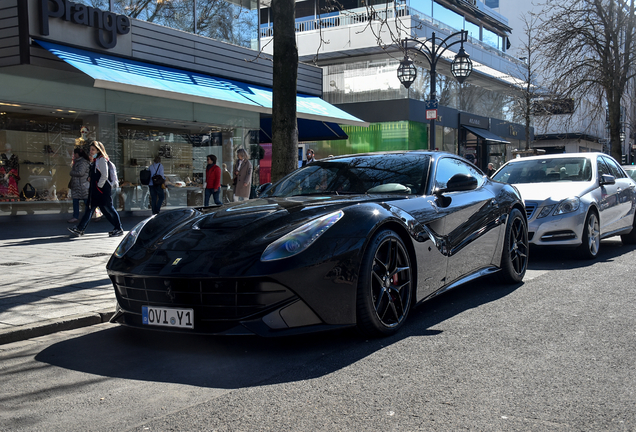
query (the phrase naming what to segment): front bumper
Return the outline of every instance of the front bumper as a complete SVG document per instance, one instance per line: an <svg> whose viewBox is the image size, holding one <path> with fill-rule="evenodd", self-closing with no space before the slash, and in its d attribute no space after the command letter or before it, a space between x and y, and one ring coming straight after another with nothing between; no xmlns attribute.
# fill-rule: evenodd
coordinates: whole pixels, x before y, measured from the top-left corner
<svg viewBox="0 0 636 432"><path fill-rule="evenodd" d="M538 246L577 246L581 244L587 210L582 208L574 212L563 215L555 216L551 215L540 219L536 218L542 208L537 208L536 204L529 202L525 204L529 215L528 225L529 243Z"/></svg>

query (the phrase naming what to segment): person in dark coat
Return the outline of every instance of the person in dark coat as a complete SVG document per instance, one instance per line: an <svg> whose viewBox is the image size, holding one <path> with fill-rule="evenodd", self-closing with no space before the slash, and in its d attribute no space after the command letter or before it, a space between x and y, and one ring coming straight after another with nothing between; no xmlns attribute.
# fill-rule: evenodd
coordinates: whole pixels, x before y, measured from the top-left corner
<svg viewBox="0 0 636 432"><path fill-rule="evenodd" d="M109 232L109 236L123 236L123 231L121 221L119 216L113 205L111 193L112 189L111 180L114 184L114 178L109 180L109 167L108 156L103 144L98 141L93 141L90 146L90 155L93 160L90 167L90 183L88 205L80 223L76 226L68 229L74 234L78 236L82 236L91 219L93 213L99 208L108 221L113 224L114 230Z"/></svg>
<svg viewBox="0 0 636 432"><path fill-rule="evenodd" d="M70 174L71 178L70 185L71 196L73 201L73 211L72 218L67 221L70 223L77 223L78 221L80 209L80 201L83 201L85 208L87 205L90 185L89 178L89 174L90 164L89 157L81 147L75 147L73 153L73 163Z"/></svg>

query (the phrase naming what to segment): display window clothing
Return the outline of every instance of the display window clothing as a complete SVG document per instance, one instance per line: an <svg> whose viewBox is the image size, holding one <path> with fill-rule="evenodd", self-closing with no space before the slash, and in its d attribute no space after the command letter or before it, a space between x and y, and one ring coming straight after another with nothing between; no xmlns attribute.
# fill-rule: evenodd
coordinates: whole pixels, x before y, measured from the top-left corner
<svg viewBox="0 0 636 432"><path fill-rule="evenodd" d="M121 220L113 205L112 198L112 190L111 183L108 178L109 173L107 160L102 156L98 156L90 166L89 172L90 174L90 184L88 205L84 215L77 228L83 232L90 222L92 216L96 209L99 208L108 221L112 224L115 230L122 230Z"/></svg>
<svg viewBox="0 0 636 432"><path fill-rule="evenodd" d="M160 163L154 163L150 165L149 169L151 174L151 178L149 184L149 186L153 186L154 184L152 180L152 177L156 175L160 175L161 176L165 179L164 166Z"/></svg>
<svg viewBox="0 0 636 432"><path fill-rule="evenodd" d="M19 161L17 155L2 153L0 156L2 163L0 166L0 197L6 197L15 198L19 197L18 182L20 180L19 171Z"/></svg>
<svg viewBox="0 0 636 432"><path fill-rule="evenodd" d="M90 163L84 157L79 157L74 160L70 173L71 178L70 185L71 195L73 199L88 199L90 183L88 179L89 175Z"/></svg>
<svg viewBox="0 0 636 432"><path fill-rule="evenodd" d="M237 197L245 199L249 199L250 194L251 190L252 170L252 165L248 159L238 159L234 166L234 172L237 173L236 178L236 183L234 193L235 201Z"/></svg>

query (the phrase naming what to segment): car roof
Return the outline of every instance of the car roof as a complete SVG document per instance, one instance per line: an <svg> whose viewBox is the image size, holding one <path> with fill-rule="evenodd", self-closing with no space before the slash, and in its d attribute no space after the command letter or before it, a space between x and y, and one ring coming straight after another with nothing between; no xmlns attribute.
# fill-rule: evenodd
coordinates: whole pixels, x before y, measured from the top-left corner
<svg viewBox="0 0 636 432"><path fill-rule="evenodd" d="M596 159L597 156L610 156L606 154L599 152L582 152L578 153L568 153L548 154L533 156L512 159L507 163L516 163L520 161L529 160L559 159L560 158L584 157L590 159Z"/></svg>

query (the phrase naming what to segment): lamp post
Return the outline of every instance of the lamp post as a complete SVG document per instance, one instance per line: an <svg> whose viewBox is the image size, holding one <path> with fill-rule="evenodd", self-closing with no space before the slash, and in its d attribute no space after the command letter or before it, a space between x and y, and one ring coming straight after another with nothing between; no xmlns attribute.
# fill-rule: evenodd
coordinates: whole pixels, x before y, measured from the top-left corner
<svg viewBox="0 0 636 432"><path fill-rule="evenodd" d="M415 50L422 54L428 62L430 67L430 98L427 102L427 107L433 107L437 110L436 81L436 68L439 60L447 49L457 44L460 44L460 48L451 64L451 72L461 85L472 71L472 62L464 49L463 45L468 39L468 33L465 29L461 31L454 33L443 39L436 37L435 32L432 33L432 37L424 41L412 38L405 38L400 41L405 58L401 61L397 71L398 78L404 87L408 89L415 80L417 76L417 69L408 54L409 50ZM436 146L436 130L435 128L436 117L430 119L430 136L433 148ZM451 39L460 38L451 42Z"/></svg>

